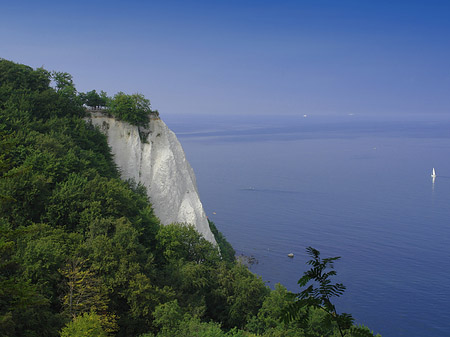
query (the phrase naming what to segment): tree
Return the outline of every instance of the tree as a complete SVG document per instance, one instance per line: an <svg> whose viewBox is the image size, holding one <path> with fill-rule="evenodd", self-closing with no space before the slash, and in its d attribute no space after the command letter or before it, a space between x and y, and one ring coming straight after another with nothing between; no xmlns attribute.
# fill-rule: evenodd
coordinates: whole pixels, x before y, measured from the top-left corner
<svg viewBox="0 0 450 337"><path fill-rule="evenodd" d="M252 317L246 327L249 331L260 334L268 331L272 331L278 329L286 333L291 330L296 336L303 335L303 330L297 329L295 322L291 322L290 324L284 324L281 321L282 313L288 306L292 304L292 294L285 287L278 283L277 283L274 290L271 291L269 295L265 297L264 301L261 308L258 312L258 314Z"/></svg>
<svg viewBox="0 0 450 337"><path fill-rule="evenodd" d="M34 70L31 67L19 64L0 58L0 87L6 87L9 95L13 91L19 91L24 89L41 92L47 89L50 82L50 73L42 68ZM0 94L0 104L8 95L4 96Z"/></svg>
<svg viewBox="0 0 450 337"><path fill-rule="evenodd" d="M83 112L81 98L77 95L77 91L73 82L71 75L65 72L61 72L53 71L51 74L53 80L55 84L55 89L58 96L55 103L55 108L64 112L77 115L81 115ZM51 99L55 101L55 98Z"/></svg>
<svg viewBox="0 0 450 337"><path fill-rule="evenodd" d="M106 291L101 281L90 269L86 267L87 260L76 257L70 260L60 272L67 280L66 287L66 291L63 297L63 305L71 317L75 319L82 314L90 312L98 315L99 320L106 332L115 332L118 328L116 321L117 316L108 312L108 307L109 299Z"/></svg>
<svg viewBox="0 0 450 337"><path fill-rule="evenodd" d="M220 254L223 260L229 262L229 263L233 263L237 262L235 257L236 253L234 249L231 244L227 241L224 235L220 232L218 230L214 223L208 219L209 227L215 238L218 245L220 249Z"/></svg>
<svg viewBox="0 0 450 337"><path fill-rule="evenodd" d="M48 325L47 315L49 312L49 299L43 296L36 285L32 283L29 279L23 277L23 267L19 258L17 258L18 252L17 238L24 236L28 229L21 228L17 230L13 230L11 225L0 217L0 327L1 335L7 337L26 335L26 331L40 330L43 335L52 336L56 333L52 326Z"/></svg>
<svg viewBox="0 0 450 337"><path fill-rule="evenodd" d="M184 312L182 307L179 306L177 301L175 300L160 305L155 309L154 314L155 319L154 322L160 329L159 333L155 336L159 337L170 337L174 336L181 337L189 337L193 336L200 337L255 337L257 336L235 328L226 333L221 329L221 325L216 322L203 322L197 317L193 316L189 313ZM149 337L155 335L149 334L141 335L141 337Z"/></svg>
<svg viewBox="0 0 450 337"><path fill-rule="evenodd" d="M65 72L61 72L53 71L51 75L55 84L56 91L59 92L68 88L70 89L74 88L73 80L71 75Z"/></svg>
<svg viewBox="0 0 450 337"><path fill-rule="evenodd" d="M222 262L216 270L215 275L217 284L213 288L211 292L208 307L210 316L221 322L226 329L235 327L242 328L248 323L251 318L257 314L270 290L264 283L260 277L258 277L249 271L246 266L238 263L231 266L231 269L228 263Z"/></svg>
<svg viewBox="0 0 450 337"><path fill-rule="evenodd" d="M149 114L153 112L150 106L150 101L141 94L137 93L136 94L128 95L122 92L119 92L110 100L108 108L110 113L116 117L120 119L128 122L131 124L141 126L147 126L149 121Z"/></svg>
<svg viewBox="0 0 450 337"><path fill-rule="evenodd" d="M326 271L330 269L334 269L334 262L340 259L340 257L334 257L322 259L319 251L309 246L306 250L311 259L306 263L312 266L310 270L306 271L303 276L299 279L298 283L300 287L305 287L308 283L312 282L309 286L300 293L296 295L296 301L285 310L284 315L285 322L289 322L298 319L303 322L308 319L310 309L313 308L323 310L331 320L335 323L341 337L348 335L351 336L369 337L374 335L366 327L358 327L353 325L354 319L351 314L345 313L338 314L335 306L332 302L332 298L341 296L347 288L341 283L332 284L330 277L337 275L335 270Z"/></svg>
<svg viewBox="0 0 450 337"><path fill-rule="evenodd" d="M167 261L173 261L177 260L190 261L198 263L213 264L219 261L220 258L218 250L197 231L192 225L174 224L160 227L157 236L158 248Z"/></svg>
<svg viewBox="0 0 450 337"><path fill-rule="evenodd" d="M96 91L97 90L93 90L86 93L80 93L79 95L83 103L90 107L95 108L103 107L107 105L107 96L105 92L101 91L99 95Z"/></svg>
<svg viewBox="0 0 450 337"><path fill-rule="evenodd" d="M58 72L51 73L41 68L34 70L30 67L18 64L6 60L0 59L0 122L5 124L1 126L4 129L6 125L14 126L14 128L22 130L25 122L34 119L46 119L57 116L65 116L70 115L81 116L84 112L76 95L76 91L70 75L66 73ZM53 78L55 89L48 86Z"/></svg>
<svg viewBox="0 0 450 337"><path fill-rule="evenodd" d="M101 90L99 95L100 97L100 106L105 107L107 106L110 99L107 95L107 93L105 91Z"/></svg>
<svg viewBox="0 0 450 337"><path fill-rule="evenodd" d="M0 154L0 178L2 178L6 172L8 172L11 167L11 154L14 144L10 135L5 135L4 133L0 132L0 147L2 150ZM0 193L0 201L1 203L2 199L6 199L8 198Z"/></svg>
<svg viewBox="0 0 450 337"><path fill-rule="evenodd" d="M97 312L107 312L108 300L106 293L102 287L100 279L96 277L94 273L84 265L87 265L87 260L76 258L72 258L60 272L67 280L66 287L66 291L63 297L63 304L70 315L74 318L78 316L79 314L93 310Z"/></svg>
<svg viewBox="0 0 450 337"><path fill-rule="evenodd" d="M61 337L88 337L92 336L101 337L107 337L108 335L102 327L102 322L100 317L94 312L87 312L82 315L77 317L76 317L63 328L61 332Z"/></svg>

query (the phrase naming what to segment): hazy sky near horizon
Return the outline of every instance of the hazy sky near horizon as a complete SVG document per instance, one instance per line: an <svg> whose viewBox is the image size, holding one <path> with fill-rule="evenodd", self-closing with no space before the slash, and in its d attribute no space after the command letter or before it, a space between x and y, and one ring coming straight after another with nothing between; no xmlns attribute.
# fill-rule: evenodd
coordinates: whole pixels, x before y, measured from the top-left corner
<svg viewBox="0 0 450 337"><path fill-rule="evenodd" d="M2 2L0 13L0 57L32 66L71 73L78 91L104 90L111 95L119 91L143 93L162 114L272 114L374 114L448 113L450 104L450 0L399 1L376 0L236 1L134 1L16 1Z"/></svg>

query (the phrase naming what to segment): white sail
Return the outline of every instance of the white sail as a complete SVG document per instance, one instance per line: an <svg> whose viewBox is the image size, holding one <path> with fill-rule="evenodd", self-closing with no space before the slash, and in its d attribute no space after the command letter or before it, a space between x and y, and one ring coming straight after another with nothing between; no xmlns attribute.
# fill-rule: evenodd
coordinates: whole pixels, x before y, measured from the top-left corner
<svg viewBox="0 0 450 337"><path fill-rule="evenodd" d="M435 168L433 168L432 171L431 177L435 178L436 176Z"/></svg>

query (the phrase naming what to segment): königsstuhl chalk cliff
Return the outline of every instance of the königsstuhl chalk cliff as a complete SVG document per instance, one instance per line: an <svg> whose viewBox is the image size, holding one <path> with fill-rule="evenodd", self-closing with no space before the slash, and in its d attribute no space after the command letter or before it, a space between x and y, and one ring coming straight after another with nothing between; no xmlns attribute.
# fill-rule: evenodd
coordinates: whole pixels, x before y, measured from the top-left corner
<svg viewBox="0 0 450 337"><path fill-rule="evenodd" d="M175 135L160 118L155 115L151 116L148 128L139 127L116 119L100 112L94 112L86 119L99 128L107 137L108 142L114 156L114 160L120 171L123 179L132 179L145 186L156 216L158 216L162 224L181 223L192 224L209 241L216 244L215 238L210 229L207 218L198 194L195 175L192 168L186 159L185 154L180 143Z"/></svg>

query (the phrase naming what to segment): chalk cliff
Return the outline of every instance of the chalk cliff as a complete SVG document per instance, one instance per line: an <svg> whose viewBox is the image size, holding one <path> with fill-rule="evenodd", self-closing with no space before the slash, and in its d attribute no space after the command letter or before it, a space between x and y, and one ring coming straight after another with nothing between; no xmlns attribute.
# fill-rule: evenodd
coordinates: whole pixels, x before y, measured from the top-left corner
<svg viewBox="0 0 450 337"><path fill-rule="evenodd" d="M137 127L126 122L120 121L101 113L92 113L88 119L94 126L99 126L101 131L107 136L109 146L111 147L115 162L120 170L123 179L133 179L145 186L155 213L164 225L176 222L193 224L206 239L215 244L216 242L212 233L209 228L208 221L198 194L195 175L176 136L158 116L151 116L148 128Z"/></svg>

